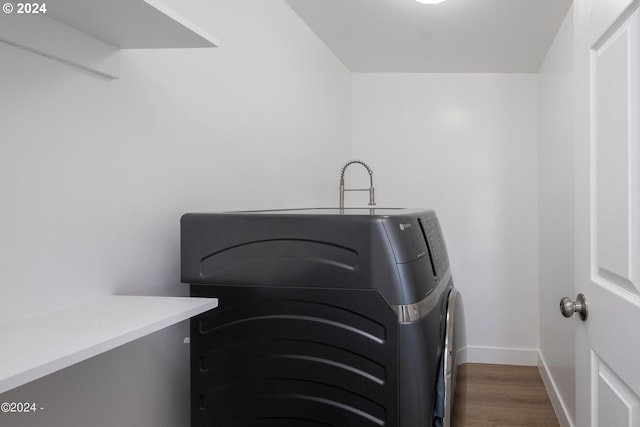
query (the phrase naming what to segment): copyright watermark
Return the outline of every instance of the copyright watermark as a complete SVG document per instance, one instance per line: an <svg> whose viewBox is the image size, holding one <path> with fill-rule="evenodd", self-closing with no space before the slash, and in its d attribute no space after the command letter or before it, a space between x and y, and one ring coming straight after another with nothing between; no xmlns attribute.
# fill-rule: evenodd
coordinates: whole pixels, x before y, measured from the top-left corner
<svg viewBox="0 0 640 427"><path fill-rule="evenodd" d="M0 405L0 411L3 413L34 413L39 410L43 410L45 408L39 406L34 402L2 402Z"/></svg>
<svg viewBox="0 0 640 427"><path fill-rule="evenodd" d="M24 3L17 3L5 2L2 6L2 11L6 14L10 14L15 12L17 14L25 14L29 15L42 14L47 14L47 4L38 2Z"/></svg>

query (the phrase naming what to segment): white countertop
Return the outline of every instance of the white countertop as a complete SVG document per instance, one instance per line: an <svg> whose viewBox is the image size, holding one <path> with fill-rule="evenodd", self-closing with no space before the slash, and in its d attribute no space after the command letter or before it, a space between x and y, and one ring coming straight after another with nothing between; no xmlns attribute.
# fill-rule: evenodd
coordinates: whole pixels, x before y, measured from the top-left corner
<svg viewBox="0 0 640 427"><path fill-rule="evenodd" d="M210 298L137 296L108 296L91 302L43 315L0 325L0 393L4 392L139 338L217 307L217 299Z"/></svg>

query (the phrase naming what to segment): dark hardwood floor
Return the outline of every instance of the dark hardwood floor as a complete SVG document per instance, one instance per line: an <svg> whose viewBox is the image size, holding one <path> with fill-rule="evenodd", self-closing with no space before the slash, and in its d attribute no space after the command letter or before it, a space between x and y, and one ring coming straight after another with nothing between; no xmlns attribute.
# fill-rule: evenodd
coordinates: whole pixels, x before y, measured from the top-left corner
<svg viewBox="0 0 640 427"><path fill-rule="evenodd" d="M557 419L539 373L537 367L481 364L465 364L458 367L458 380L452 420L452 427L514 426L559 426Z"/></svg>

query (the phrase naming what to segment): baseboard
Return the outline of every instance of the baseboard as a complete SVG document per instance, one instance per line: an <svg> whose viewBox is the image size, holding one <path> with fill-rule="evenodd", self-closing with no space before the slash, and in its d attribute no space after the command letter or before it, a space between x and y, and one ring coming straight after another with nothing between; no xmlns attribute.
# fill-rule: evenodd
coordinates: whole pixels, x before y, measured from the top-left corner
<svg viewBox="0 0 640 427"><path fill-rule="evenodd" d="M537 366L539 358L539 353L537 349L508 348L477 346L467 346L458 351L457 356L457 364L470 363L503 364L509 365Z"/></svg>
<svg viewBox="0 0 640 427"><path fill-rule="evenodd" d="M538 368L544 384L561 427L575 427L570 417L566 406L558 391L557 387L550 374L546 363L541 353L538 353Z"/></svg>

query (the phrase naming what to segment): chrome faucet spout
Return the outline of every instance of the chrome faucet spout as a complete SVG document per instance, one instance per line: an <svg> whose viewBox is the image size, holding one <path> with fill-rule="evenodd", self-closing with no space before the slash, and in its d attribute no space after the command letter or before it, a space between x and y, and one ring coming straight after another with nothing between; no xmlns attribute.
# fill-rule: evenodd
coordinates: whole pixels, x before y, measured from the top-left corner
<svg viewBox="0 0 640 427"><path fill-rule="evenodd" d="M373 172L369 166L365 162L358 160L351 160L344 165L341 171L340 178L340 194L339 207L341 210L344 209L344 195L345 191L369 191L369 206L375 206L375 192L373 184ZM370 187L367 189L357 189L345 188L344 179L345 172L348 167L353 164L359 164L363 166L367 171L369 175L370 181Z"/></svg>

